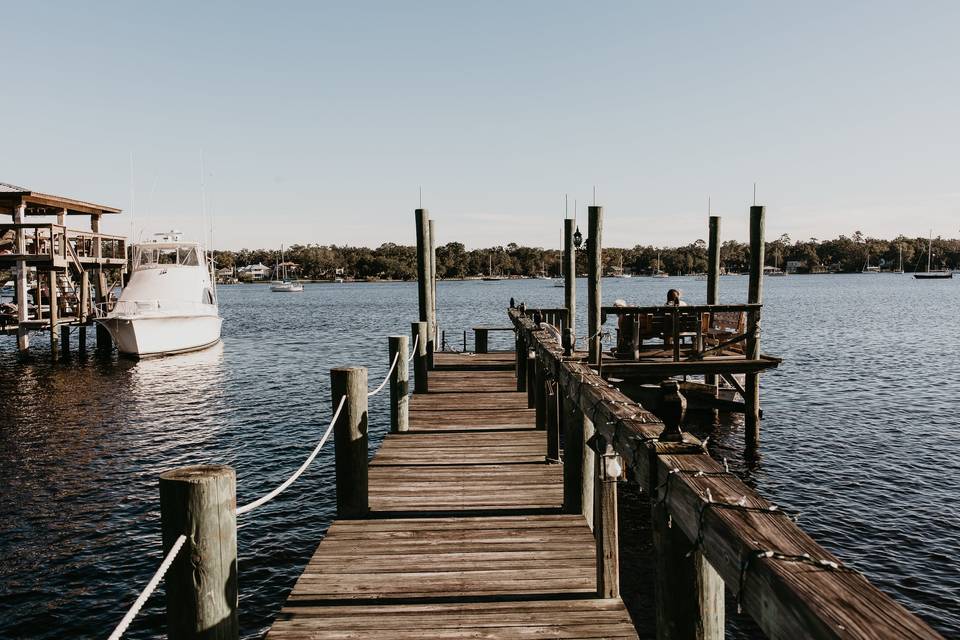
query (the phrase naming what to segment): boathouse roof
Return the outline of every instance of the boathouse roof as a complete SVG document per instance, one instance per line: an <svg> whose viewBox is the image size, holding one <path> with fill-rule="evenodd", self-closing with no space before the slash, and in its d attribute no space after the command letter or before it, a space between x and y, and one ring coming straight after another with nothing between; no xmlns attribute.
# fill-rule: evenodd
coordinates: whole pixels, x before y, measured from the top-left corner
<svg viewBox="0 0 960 640"><path fill-rule="evenodd" d="M37 192L31 189L7 183L0 182L0 214L13 215L16 207L22 203L26 205L25 215L57 215L65 211L67 215L92 215L115 214L121 213L122 209L87 202L79 200Z"/></svg>

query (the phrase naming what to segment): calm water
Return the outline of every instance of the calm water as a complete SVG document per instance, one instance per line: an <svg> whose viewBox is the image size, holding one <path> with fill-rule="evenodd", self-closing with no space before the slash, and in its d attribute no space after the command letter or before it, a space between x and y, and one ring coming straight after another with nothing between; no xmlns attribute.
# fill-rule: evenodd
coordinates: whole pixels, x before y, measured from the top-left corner
<svg viewBox="0 0 960 640"><path fill-rule="evenodd" d="M330 418L328 369L340 365L369 365L371 381L379 382L387 368L386 335L408 332L417 309L415 284L310 285L302 296L278 296L256 285L221 288L221 308L225 318L223 347L197 354L140 362L91 357L51 366L41 338L31 360L18 360L12 338L0 338L0 637L106 637L161 560L157 474L174 466L211 462L231 464L237 471L239 504L258 497L286 478L314 446ZM960 637L960 489L960 418L955 407L960 388L957 311L960 307L960 281L917 282L906 275L772 277L766 280L763 350L786 358L783 367L763 377L762 458L748 466L739 451L743 439L737 421L719 426L711 439L713 449L772 501L800 514L800 523L812 536L949 637ZM269 624L333 516L332 446L291 489L274 501L239 520L241 622L245 636L257 637ZM439 316L451 342L459 348L463 329L478 324L507 324L503 309L511 296L533 305L560 306L562 289L534 281L439 283ZM660 303L667 287L679 285L690 302L703 302L706 282L685 278L662 280L603 280L605 303L619 297L636 304ZM643 498L624 488L622 536L629 558L644 558ZM128 637L150 638L164 634L162 586L132 625ZM639 622L646 620L642 572L625 571L624 595ZM377 447L389 425L384 394L371 399L371 442ZM745 301L746 277L722 278L722 302ZM749 624L733 622L737 635L752 636Z"/></svg>

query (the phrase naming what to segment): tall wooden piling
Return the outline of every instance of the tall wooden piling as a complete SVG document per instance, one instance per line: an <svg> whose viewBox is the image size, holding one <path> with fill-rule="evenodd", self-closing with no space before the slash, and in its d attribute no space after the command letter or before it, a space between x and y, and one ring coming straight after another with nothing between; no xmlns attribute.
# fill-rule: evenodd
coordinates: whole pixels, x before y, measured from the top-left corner
<svg viewBox="0 0 960 640"><path fill-rule="evenodd" d="M418 289L418 300L419 320L427 323L427 333L425 345L429 366L434 348L432 312L433 307L432 292L430 246L429 217L426 209L416 209L415 213L416 223Z"/></svg>
<svg viewBox="0 0 960 640"><path fill-rule="evenodd" d="M721 220L719 216L709 216L708 268L707 289L707 305L713 305L718 303L719 280L720 274L720 236ZM704 379L706 384L716 385L717 381L716 375L712 374L705 374Z"/></svg>
<svg viewBox="0 0 960 640"><path fill-rule="evenodd" d="M220 465L197 465L161 473L159 485L163 550L167 554L181 534L188 537L165 575L167 600L167 636L173 640L234 639L239 637L238 604L235 472L231 467Z"/></svg>
<svg viewBox="0 0 960 640"><path fill-rule="evenodd" d="M589 348L588 357L591 364L599 364L601 351L601 291L602 259L602 232L603 210L602 206L589 206L588 211L588 238L587 242L588 266L588 324Z"/></svg>
<svg viewBox="0 0 960 640"><path fill-rule="evenodd" d="M52 354L55 360L59 354L59 335L58 331L59 313L57 271L52 270L48 272L49 292L50 297L49 302L50 341Z"/></svg>
<svg viewBox="0 0 960 640"><path fill-rule="evenodd" d="M437 303L437 297L436 293L437 289L436 262L435 237L435 229L434 220L430 219L428 223L430 270L431 303L430 318L434 348L435 348L439 337L439 328L436 315ZM433 353L431 350L430 354L429 367L433 370Z"/></svg>
<svg viewBox="0 0 960 640"><path fill-rule="evenodd" d="M521 392L526 391L527 387L526 383L527 375L526 366L527 368L527 349L525 336L523 331L517 330L515 336L516 373L517 379L516 391Z"/></svg>
<svg viewBox="0 0 960 640"><path fill-rule="evenodd" d="M389 336L389 362L392 363L396 357L396 364L391 374L389 383L390 391L391 432L396 433L408 431L409 425L409 398L408 393L409 381L408 350L408 336Z"/></svg>
<svg viewBox="0 0 960 640"><path fill-rule="evenodd" d="M748 302L752 304L762 304L763 271L765 260L765 207L753 205L750 209L750 262ZM754 449L759 444L760 418L759 373L747 373L745 379L745 442L748 449ZM754 360L759 359L760 353L761 311L757 310L749 313L747 330L749 335L746 344L746 358Z"/></svg>
<svg viewBox="0 0 960 640"><path fill-rule="evenodd" d="M536 357L529 350L526 356L526 378L527 402L528 408L536 408Z"/></svg>
<svg viewBox="0 0 960 640"><path fill-rule="evenodd" d="M342 397L346 395L346 401L334 425L334 433L337 509L338 516L342 518L358 518L366 516L369 512L368 495L368 441L367 430L368 422L367 369L362 367L332 368L330 372L333 411L337 409Z"/></svg>
<svg viewBox="0 0 960 640"><path fill-rule="evenodd" d="M414 342L413 364L415 382L414 387L414 393L428 393L428 374L427 345L428 335L427 322L423 321L411 323L411 337Z"/></svg>
<svg viewBox="0 0 960 640"><path fill-rule="evenodd" d="M28 287L28 268L25 260L17 260L16 267L15 295L16 299L18 324L17 336L18 350L25 353L29 348L29 335L25 325L28 318L27 293ZM26 255L26 234L23 228L16 230L16 236L17 254ZM27 204L21 203L14 210L14 223L23 224Z"/></svg>
<svg viewBox="0 0 960 640"><path fill-rule="evenodd" d="M590 528L595 531L595 489L596 467L596 454L590 446L583 446L583 454L581 480L581 504L582 512ZM595 434L595 428L593 423L583 412L582 433L585 444Z"/></svg>
<svg viewBox="0 0 960 640"><path fill-rule="evenodd" d="M571 336L576 337L576 249L574 243L575 219L564 219L564 249L563 264L564 286L564 305L567 311L567 323L566 328L571 330Z"/></svg>

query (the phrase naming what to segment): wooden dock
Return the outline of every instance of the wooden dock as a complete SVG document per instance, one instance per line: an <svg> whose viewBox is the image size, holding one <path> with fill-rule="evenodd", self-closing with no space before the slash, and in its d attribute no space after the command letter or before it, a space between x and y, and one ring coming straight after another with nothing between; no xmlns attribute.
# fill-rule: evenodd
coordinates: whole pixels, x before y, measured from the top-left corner
<svg viewBox="0 0 960 640"><path fill-rule="evenodd" d="M369 518L334 522L294 588L267 637L276 638L638 638L621 598L601 599L598 595L594 534L582 515L562 513L563 491L562 465L545 462L546 431L535 429L534 409L529 409L526 392L517 392L513 353L479 354L437 353L428 393L412 396L409 432L389 434L369 465Z"/></svg>

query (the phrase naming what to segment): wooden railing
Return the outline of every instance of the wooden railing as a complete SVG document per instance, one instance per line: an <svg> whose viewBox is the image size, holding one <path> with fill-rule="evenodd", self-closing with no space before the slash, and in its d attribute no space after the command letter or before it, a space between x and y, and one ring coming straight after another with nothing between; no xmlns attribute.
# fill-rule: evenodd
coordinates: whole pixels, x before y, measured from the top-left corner
<svg viewBox="0 0 960 640"><path fill-rule="evenodd" d="M80 264L122 264L126 259L127 239L121 236L69 229L63 225L52 223L0 223L0 238L10 231L22 235L23 253L18 251L20 240L15 238L11 247L4 249L0 248L0 256L6 261L23 260L32 263L51 263L56 267L66 267L69 263Z"/></svg>
<svg viewBox="0 0 960 640"><path fill-rule="evenodd" d="M518 352L533 352L527 366L526 385L537 413L537 425L547 429L548 457L562 427L564 434L564 510L582 513L593 524L597 545L599 595L610 597L619 591L616 498L616 481L629 476L650 496L657 620L664 637L723 638L723 585L737 597L738 604L770 638L940 638L928 625L872 585L862 574L848 567L803 532L788 515L776 508L709 456L698 439L680 429L685 404L682 396L673 387L666 424L616 389L579 358L566 357L555 330L535 325L530 315L511 308L509 315L517 331Z"/></svg>

